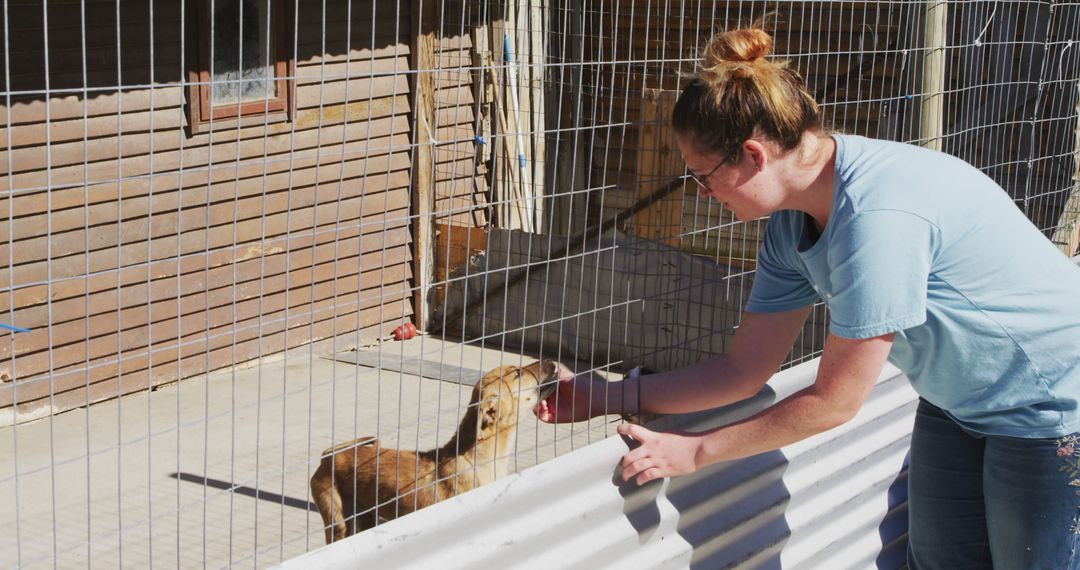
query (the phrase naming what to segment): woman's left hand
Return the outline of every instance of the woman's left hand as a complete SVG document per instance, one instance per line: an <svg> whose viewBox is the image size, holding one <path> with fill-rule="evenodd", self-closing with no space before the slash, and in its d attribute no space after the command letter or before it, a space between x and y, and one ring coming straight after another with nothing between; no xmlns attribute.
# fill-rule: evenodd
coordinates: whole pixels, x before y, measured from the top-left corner
<svg viewBox="0 0 1080 570"><path fill-rule="evenodd" d="M702 438L699 434L655 432L636 424L620 424L617 429L619 434L630 437L640 443L640 446L626 454L621 461L622 477L625 482L635 477L637 484L641 485L654 479L683 475L694 472L701 467L700 461Z"/></svg>

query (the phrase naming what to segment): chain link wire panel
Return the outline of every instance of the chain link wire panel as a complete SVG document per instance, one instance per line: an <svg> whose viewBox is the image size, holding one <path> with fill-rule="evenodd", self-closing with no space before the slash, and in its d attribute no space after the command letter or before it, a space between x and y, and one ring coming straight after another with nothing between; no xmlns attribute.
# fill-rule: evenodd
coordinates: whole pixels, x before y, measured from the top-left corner
<svg viewBox="0 0 1080 570"><path fill-rule="evenodd" d="M694 195L665 120L703 45L714 32L771 14L776 54L799 68L833 130L932 146L969 161L997 181L1040 230L1070 255L1077 252L1080 204L1076 181L1080 3L1053 1L573 1L183 0L0 0L3 84L0 100L0 307L0 476L0 566L266 566L323 545L323 523L309 493L308 481L328 446L371 435L393 450L431 449L448 441L470 409L471 382L490 369L545 358L612 380L639 363L661 370L718 353L737 327L764 221L743 222ZM501 458L513 472L614 434L614 415L556 429L524 413L516 445ZM827 316L818 306L785 367L819 355ZM637 265L623 258L662 259Z"/></svg>

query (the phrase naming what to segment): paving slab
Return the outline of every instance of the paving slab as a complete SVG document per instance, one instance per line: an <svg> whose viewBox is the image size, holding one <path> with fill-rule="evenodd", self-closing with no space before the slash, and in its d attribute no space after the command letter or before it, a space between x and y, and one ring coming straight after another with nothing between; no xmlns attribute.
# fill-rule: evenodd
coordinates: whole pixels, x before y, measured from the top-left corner
<svg viewBox="0 0 1080 570"><path fill-rule="evenodd" d="M322 521L309 497L308 481L325 447L364 435L376 436L386 445L410 449L430 449L446 441L458 425L471 391L465 375L502 365L533 361L532 357L423 337L368 348L388 361L413 362L425 369L361 366L326 357L302 349L20 425L0 428L0 529L0 567L266 567L323 545ZM615 433L614 416L559 427L541 423L525 411L510 466L517 471ZM461 373L461 378L429 379L431 362Z"/></svg>

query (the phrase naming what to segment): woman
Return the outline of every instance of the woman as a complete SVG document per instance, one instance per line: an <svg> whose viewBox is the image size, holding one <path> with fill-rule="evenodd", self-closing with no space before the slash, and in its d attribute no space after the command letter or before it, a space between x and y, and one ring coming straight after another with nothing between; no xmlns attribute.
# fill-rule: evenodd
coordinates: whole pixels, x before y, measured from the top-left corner
<svg viewBox="0 0 1080 570"><path fill-rule="evenodd" d="M682 156L701 193L726 205L741 221L770 216L746 313L728 354L687 368L604 386L578 378L538 405L536 413L543 422L568 422L622 410L677 414L717 407L755 395L784 360L815 302L823 299L830 309L829 331L814 384L748 419L704 433L656 433L638 425L621 425L618 431L642 443L622 459L623 477L639 482L690 473L707 465L769 451L843 424L857 414L888 359L904 371L921 397L911 446L909 480L909 561L911 568L1074 568L1080 528L1077 430L1080 425L1080 270L1046 240L993 181L955 157L904 144L822 132L818 108L798 75L786 62L766 60L773 39L761 29L741 29L716 35L705 52L702 69L681 94L671 117ZM590 397L607 393L606 402Z"/></svg>

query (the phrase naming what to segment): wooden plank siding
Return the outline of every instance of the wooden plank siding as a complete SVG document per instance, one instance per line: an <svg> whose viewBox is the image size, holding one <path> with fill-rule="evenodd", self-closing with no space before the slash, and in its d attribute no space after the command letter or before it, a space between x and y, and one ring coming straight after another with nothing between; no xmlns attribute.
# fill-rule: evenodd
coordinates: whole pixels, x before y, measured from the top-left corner
<svg viewBox="0 0 1080 570"><path fill-rule="evenodd" d="M487 226L487 167L480 159L476 138L477 109L473 68L472 21L463 27L456 18L449 18L455 23L444 23L436 45L435 104L436 143L434 147L435 177L434 225L467 228L482 228ZM441 271L437 264L445 263L445 244L435 241L435 272ZM448 2L443 10L446 14L460 14L463 9L461 2Z"/></svg>
<svg viewBox="0 0 1080 570"><path fill-rule="evenodd" d="M40 3L11 1L8 8L11 71L10 96L0 106L0 236L0 282L0 317L32 330L0 343L0 409L17 404L17 418L29 419L38 410L61 411L329 338L337 351L385 336L391 324L413 316L411 174L412 164L411 21L408 3L332 0L325 4L304 0L287 27L299 35L289 49L295 64L295 109L291 119L218 121L203 133L187 129L179 4L155 5L152 22L147 7L120 5L118 51L116 3L110 0L58 1L48 3L48 86L45 81L45 26ZM451 198L474 186L472 85L449 68L469 61L467 44L449 37L438 84L436 188Z"/></svg>
<svg viewBox="0 0 1080 570"><path fill-rule="evenodd" d="M488 223L485 174L487 167L477 161L476 104L473 81L472 40L467 27L465 36L443 35L438 46L438 69L436 89L436 103L437 143L435 150L436 195L435 200L436 224L447 224L464 227L483 227Z"/></svg>
<svg viewBox="0 0 1080 570"><path fill-rule="evenodd" d="M476 84L483 76L474 69L475 48L473 44L472 32L475 26L482 25L477 3L453 1L439 6L442 27L435 46L435 86L434 101L435 143L433 148L434 170L433 239L432 289L429 293L429 307L435 310L441 309L447 278L447 268L453 268L460 259L452 255L458 245L448 237L453 230L462 231L474 236L483 234L489 226L487 166L477 140L479 123L482 119L477 93L483 86ZM429 322L427 328L436 330L444 326L443 322Z"/></svg>

